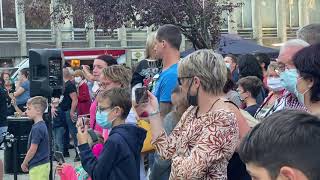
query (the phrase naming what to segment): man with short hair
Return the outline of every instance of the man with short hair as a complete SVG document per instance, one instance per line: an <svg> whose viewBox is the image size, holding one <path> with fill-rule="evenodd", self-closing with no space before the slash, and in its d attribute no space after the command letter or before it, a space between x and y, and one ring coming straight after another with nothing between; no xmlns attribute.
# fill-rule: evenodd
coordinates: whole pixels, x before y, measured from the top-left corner
<svg viewBox="0 0 320 180"><path fill-rule="evenodd" d="M320 151L320 119L317 117L300 111L292 110L285 110L283 111L274 113L252 129L250 133L244 138L238 150L240 157L246 164L247 169L253 180L320 180L320 170L319 166L320 158L318 154Z"/></svg>
<svg viewBox="0 0 320 180"><path fill-rule="evenodd" d="M295 94L297 94L296 86L297 84L297 71L295 65L294 67L293 59L294 55L299 51L305 47L309 46L309 44L302 40L298 39L294 39L286 42L284 44L281 48L280 51L277 61L279 64L280 68L278 72L280 76L281 80L283 86L286 90L281 98L276 101L273 108L272 107L273 112L285 109L295 109L306 110L306 108L300 103L299 102Z"/></svg>
<svg viewBox="0 0 320 180"><path fill-rule="evenodd" d="M155 86L153 90L153 93L157 98L160 103L160 114L162 119L170 112L172 108L171 99L171 94L173 90L176 86L178 77L177 72L178 64L177 64L180 59L180 53L179 51L182 39L181 33L178 27L168 24L160 27L156 34L156 44L154 49L156 54L157 59L162 59L163 64L163 68L161 73L156 81Z"/></svg>
<svg viewBox="0 0 320 180"><path fill-rule="evenodd" d="M236 56L232 54L229 54L225 56L224 60L228 69L230 69L232 77L232 79L235 83L236 82L239 80L239 73L237 61L237 57Z"/></svg>
<svg viewBox="0 0 320 180"><path fill-rule="evenodd" d="M305 41L311 45L314 44L320 43L320 23L316 23L314 24L310 24L305 26L301 28L297 31L297 38Z"/></svg>

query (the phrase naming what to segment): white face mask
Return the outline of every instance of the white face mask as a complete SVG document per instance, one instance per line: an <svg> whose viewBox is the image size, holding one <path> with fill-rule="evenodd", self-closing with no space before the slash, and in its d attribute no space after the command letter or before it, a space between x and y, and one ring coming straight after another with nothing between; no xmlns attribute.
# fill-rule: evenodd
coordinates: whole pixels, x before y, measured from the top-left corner
<svg viewBox="0 0 320 180"><path fill-rule="evenodd" d="M284 90L283 83L282 85L281 79L280 77L276 78L272 77L269 77L267 80L267 85L271 91L278 92Z"/></svg>
<svg viewBox="0 0 320 180"><path fill-rule="evenodd" d="M82 78L80 77L75 77L75 81L78 85L82 80Z"/></svg>
<svg viewBox="0 0 320 180"><path fill-rule="evenodd" d="M230 63L226 63L226 67L229 69L231 69L231 64Z"/></svg>

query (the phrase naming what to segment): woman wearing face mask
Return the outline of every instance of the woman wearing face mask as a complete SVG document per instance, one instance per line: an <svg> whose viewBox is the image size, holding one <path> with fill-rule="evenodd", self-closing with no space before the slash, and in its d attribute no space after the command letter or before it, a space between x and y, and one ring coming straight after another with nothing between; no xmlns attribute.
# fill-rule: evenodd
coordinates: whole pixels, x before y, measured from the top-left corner
<svg viewBox="0 0 320 180"><path fill-rule="evenodd" d="M319 60L320 54L320 44L316 44L318 45L313 45L305 48L298 52L293 59L294 64L296 67L298 72L297 83L297 88L296 95L300 103L304 104L309 112L316 115L320 115L320 58Z"/></svg>
<svg viewBox="0 0 320 180"><path fill-rule="evenodd" d="M285 89L282 84L281 79L278 73L279 66L277 62L271 62L269 66L268 65L267 76L267 85L269 90L269 94L257 111L254 117L258 120L260 120L260 121L268 116L273 112L276 107L274 107L276 101L282 97Z"/></svg>
<svg viewBox="0 0 320 180"><path fill-rule="evenodd" d="M186 96L190 106L169 136L165 131L160 116L158 100L152 93L148 93L149 97L149 102L136 107L136 109L139 115L144 112L148 112L148 119L150 120L153 142L157 153L164 159L172 159L170 179L227 179L227 165L239 142L239 130L235 114L229 109L229 103L224 102L224 97L223 88L227 80L227 68L221 55L215 53L211 50L200 50L191 54L183 60L180 61L178 67L178 80L183 92Z"/></svg>
<svg viewBox="0 0 320 180"><path fill-rule="evenodd" d="M81 70L77 70L74 74L74 79L76 84L78 97L78 102L77 109L78 115L84 115L89 114L89 113L91 102L89 90L86 80L85 81L83 73Z"/></svg>

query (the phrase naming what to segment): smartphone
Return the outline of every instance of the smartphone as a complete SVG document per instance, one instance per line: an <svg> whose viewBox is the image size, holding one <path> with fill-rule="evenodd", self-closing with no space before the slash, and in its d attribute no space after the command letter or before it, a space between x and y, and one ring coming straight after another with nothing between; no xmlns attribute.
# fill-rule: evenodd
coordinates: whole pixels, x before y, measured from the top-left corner
<svg viewBox="0 0 320 180"><path fill-rule="evenodd" d="M81 119L82 127L85 127L85 125L90 125L88 124L90 119L90 114L86 114L84 115L80 115L79 118Z"/></svg>
<svg viewBox="0 0 320 180"><path fill-rule="evenodd" d="M148 98L147 89L146 87L140 87L142 88L137 88L135 91L135 99L137 104L140 104L148 102Z"/></svg>
<svg viewBox="0 0 320 180"><path fill-rule="evenodd" d="M54 156L58 163L61 164L65 163L64 157L62 152L58 151L55 151Z"/></svg>

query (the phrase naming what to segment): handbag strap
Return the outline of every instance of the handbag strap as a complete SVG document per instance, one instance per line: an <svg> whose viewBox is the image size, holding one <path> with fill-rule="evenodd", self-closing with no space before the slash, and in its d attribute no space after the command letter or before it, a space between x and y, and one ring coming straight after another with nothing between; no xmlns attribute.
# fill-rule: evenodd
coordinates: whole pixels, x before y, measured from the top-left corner
<svg viewBox="0 0 320 180"><path fill-rule="evenodd" d="M229 103L234 105L238 110L240 108L233 102L229 100L224 100L225 103Z"/></svg>
<svg viewBox="0 0 320 180"><path fill-rule="evenodd" d="M262 109L269 101L273 96L274 94L273 93L266 98L266 99L261 105L256 112L254 117L256 117L256 116Z"/></svg>

